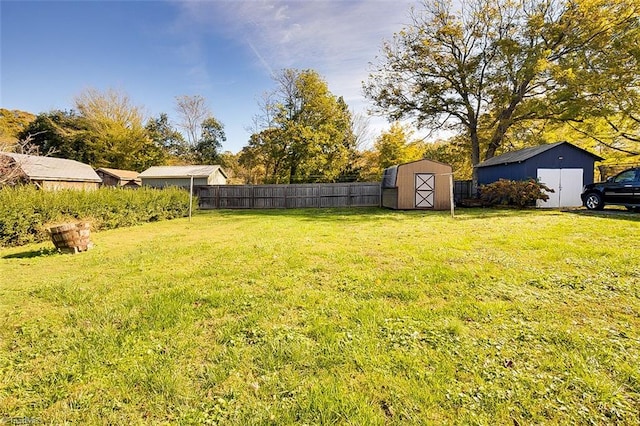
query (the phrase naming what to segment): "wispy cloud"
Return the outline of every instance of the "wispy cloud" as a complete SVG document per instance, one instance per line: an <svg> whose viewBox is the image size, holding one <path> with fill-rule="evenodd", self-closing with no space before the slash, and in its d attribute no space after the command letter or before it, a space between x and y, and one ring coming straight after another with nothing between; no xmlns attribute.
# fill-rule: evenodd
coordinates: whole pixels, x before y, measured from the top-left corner
<svg viewBox="0 0 640 426"><path fill-rule="evenodd" d="M408 22L410 7L417 2L408 0L290 0L186 1L178 2L181 12L179 22L190 31L215 32L231 40L243 42L256 58L255 64L269 74L284 68L314 68L327 80L332 93L343 96L353 109L359 111L366 109L366 102L362 96L361 83L367 78L369 62L373 61L385 39L389 39Z"/></svg>

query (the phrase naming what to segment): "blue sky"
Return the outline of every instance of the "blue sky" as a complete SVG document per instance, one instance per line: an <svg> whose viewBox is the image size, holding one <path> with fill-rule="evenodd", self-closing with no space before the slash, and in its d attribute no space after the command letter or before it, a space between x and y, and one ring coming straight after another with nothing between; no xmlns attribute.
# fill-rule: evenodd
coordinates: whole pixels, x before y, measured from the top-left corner
<svg viewBox="0 0 640 426"><path fill-rule="evenodd" d="M408 0L299 0L117 1L56 1L0 0L0 107L37 113L73 107L73 98L87 88L121 90L128 94L134 104L142 107L147 116L156 116L164 111L175 120L175 96L200 95L205 97L215 117L223 122L228 139L222 149L237 152L248 142L253 115L259 113L258 98L275 87L270 75L284 68L315 69L325 78L332 93L344 97L354 112L365 113L369 105L362 95L361 82L367 78L369 62L374 61L385 39L389 39L409 21L410 8L417 2ZM374 117L370 125L373 137L386 126L383 120Z"/></svg>

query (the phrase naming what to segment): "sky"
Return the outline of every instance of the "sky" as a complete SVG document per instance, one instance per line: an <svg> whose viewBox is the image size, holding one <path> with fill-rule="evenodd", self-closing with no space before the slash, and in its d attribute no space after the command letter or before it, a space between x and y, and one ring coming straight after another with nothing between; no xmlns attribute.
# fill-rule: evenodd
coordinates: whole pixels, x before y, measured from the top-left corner
<svg viewBox="0 0 640 426"><path fill-rule="evenodd" d="M214 116L224 124L227 140L223 145L223 151L239 152L248 142L253 117L259 113L259 97L276 88L272 75L286 68L313 69L323 77L334 95L343 97L354 113L365 114L372 105L362 95L362 85L385 40L389 40L409 22L411 7L417 5L416 0L209 0L62 1L0 0L0 107L27 111L36 114L56 109L72 109L75 97L88 88L104 91L114 89L126 93L134 105L141 107L147 117L156 117L164 111L176 125L175 98L182 95L199 95L205 97ZM369 124L372 139L389 126L383 118L374 116Z"/></svg>

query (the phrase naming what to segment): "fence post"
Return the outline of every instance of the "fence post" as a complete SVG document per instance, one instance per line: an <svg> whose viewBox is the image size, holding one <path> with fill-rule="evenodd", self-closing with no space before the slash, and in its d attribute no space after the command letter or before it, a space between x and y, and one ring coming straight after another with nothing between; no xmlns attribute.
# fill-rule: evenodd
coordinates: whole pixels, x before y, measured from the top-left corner
<svg viewBox="0 0 640 426"><path fill-rule="evenodd" d="M450 201L451 217L454 218L455 216L454 210L455 210L454 189L454 181L453 174L452 172L449 176L450 197Z"/></svg>

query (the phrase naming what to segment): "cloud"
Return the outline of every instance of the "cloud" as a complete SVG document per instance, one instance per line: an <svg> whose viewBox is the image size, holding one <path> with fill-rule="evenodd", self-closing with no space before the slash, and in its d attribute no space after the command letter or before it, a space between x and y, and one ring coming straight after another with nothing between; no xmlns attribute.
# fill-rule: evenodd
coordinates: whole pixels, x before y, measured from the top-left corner
<svg viewBox="0 0 640 426"><path fill-rule="evenodd" d="M416 1L404 0L288 0L241 0L237 1L179 1L181 14L179 22L191 31L214 32L230 40L241 41L255 57L255 65L270 75L284 68L315 69L326 79L332 92L343 97L353 109L362 112L368 105L362 94L361 84L367 77L369 69L368 65L378 54L383 41L389 39L409 21L409 11Z"/></svg>
<svg viewBox="0 0 640 426"><path fill-rule="evenodd" d="M373 58L381 45L383 39L391 37L394 31L400 30L403 22L407 21L409 2L389 1L354 0L350 1L245 1L230 3L213 3L226 5L216 12L225 14L229 36L236 37L241 34L250 39L270 61L282 67L322 67L330 70L344 64L345 68L364 67Z"/></svg>

